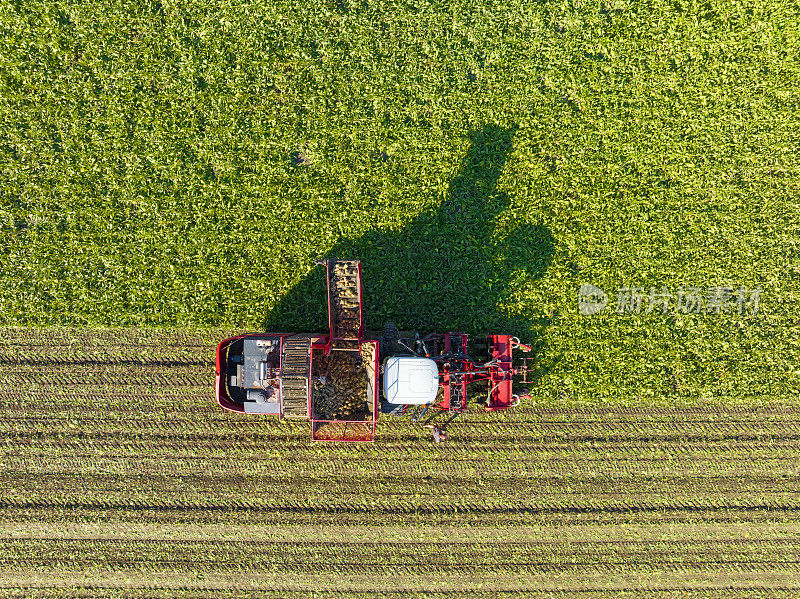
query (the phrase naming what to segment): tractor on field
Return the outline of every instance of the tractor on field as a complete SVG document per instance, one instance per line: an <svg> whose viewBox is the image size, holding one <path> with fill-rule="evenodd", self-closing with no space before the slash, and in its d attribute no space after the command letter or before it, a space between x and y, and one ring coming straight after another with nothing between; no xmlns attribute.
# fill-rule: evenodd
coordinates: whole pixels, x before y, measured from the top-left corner
<svg viewBox="0 0 800 599"><path fill-rule="evenodd" d="M465 333L454 332L421 334L417 332L400 331L390 322L381 333L365 333L362 309L361 264L356 260L331 260L319 261L327 268L329 332L325 333L251 333L228 338L219 343L216 354L216 398L223 408L239 413L272 415L281 418L311 421L312 440L374 441L378 414L407 415L433 430L435 442L445 439L445 425L468 409L468 390L483 386L481 398L487 412L515 407L521 398L513 392L513 376L528 372L525 359L520 370L514 366L514 350L531 351L511 335L493 334L475 340ZM430 424L437 414L444 414L445 422L437 425Z"/></svg>

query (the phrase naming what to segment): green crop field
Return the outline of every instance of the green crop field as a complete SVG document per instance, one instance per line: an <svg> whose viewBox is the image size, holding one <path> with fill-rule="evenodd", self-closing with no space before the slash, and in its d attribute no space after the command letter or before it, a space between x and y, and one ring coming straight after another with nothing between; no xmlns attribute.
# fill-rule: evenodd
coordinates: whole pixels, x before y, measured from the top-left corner
<svg viewBox="0 0 800 599"><path fill-rule="evenodd" d="M407 598L431 591L442 597L794 597L800 588L800 444L800 243L800 5L797 1L403 2L0 0L0 489L0 597L162 597L345 596ZM374 446L311 444L306 426L224 413L213 401L213 346L231 331L326 331L325 275L313 260L328 256L362 260L366 326L378 331L388 319L407 329L512 333L535 347L531 397L512 414L469 413L441 447L402 420L381 419ZM607 292L608 306L591 316L579 312L578 289L586 283ZM680 306L681 292L696 289L696 310Z"/></svg>

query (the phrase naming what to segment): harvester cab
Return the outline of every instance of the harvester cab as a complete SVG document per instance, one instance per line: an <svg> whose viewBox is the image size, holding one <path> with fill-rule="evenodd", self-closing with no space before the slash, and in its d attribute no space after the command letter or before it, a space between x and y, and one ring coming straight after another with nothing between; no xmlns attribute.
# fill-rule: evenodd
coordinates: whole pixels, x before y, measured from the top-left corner
<svg viewBox="0 0 800 599"><path fill-rule="evenodd" d="M513 364L514 350L530 351L529 347L508 335L494 335L473 339L467 334L454 332L421 334L417 332L399 331L391 323L379 334L365 333L362 310L361 263L355 260L322 260L327 272L329 326L328 333L251 333L226 339L218 345L216 360L216 397L222 408L241 413L274 415L283 418L311 421L312 440L374 441L378 414L410 415L417 421L430 414L423 424L433 429L434 441L445 439L444 427L468 408L468 392L482 385L479 401L488 412L516 406L521 398L513 392L513 377L519 373ZM429 424L435 415L443 412L448 414L445 424Z"/></svg>

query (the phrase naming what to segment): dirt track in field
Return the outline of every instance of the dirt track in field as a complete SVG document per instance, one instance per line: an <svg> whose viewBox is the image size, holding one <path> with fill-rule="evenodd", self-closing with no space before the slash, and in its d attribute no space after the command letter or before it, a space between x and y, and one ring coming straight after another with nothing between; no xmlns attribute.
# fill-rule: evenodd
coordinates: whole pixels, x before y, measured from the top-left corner
<svg viewBox="0 0 800 599"><path fill-rule="evenodd" d="M87 587L104 596L147 591L172 596L225 596L239 588L308 593L330 589L395 593L435 589L445 596L466 588L475 596L529 590L539 597L566 590L589 596L653 596L654 590L696 596L789 596L800 590L800 415L797 405L768 404L732 408L521 409L505 415L470 414L466 422L452 427L447 444L433 446L427 433L397 420L381 419L374 446L310 443L308 425L225 413L213 403L213 344L230 332L186 334L127 331L29 331L3 330L0 350L0 433L3 441L0 489L0 596L86 596Z"/></svg>

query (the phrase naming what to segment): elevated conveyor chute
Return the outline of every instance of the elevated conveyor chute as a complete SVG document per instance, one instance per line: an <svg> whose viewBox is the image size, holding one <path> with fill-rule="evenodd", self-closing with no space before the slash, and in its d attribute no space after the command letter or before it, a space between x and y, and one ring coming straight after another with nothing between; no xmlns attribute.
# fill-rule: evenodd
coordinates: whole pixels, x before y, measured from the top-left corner
<svg viewBox="0 0 800 599"><path fill-rule="evenodd" d="M283 352L281 368L281 392L283 411L283 416L292 419L308 419L309 383L311 348L311 338L306 335L295 335L285 338L283 346Z"/></svg>
<svg viewBox="0 0 800 599"><path fill-rule="evenodd" d="M361 269L360 262L356 260L326 260L327 268L328 294L328 305L330 336L330 350L338 350L359 351L359 341L363 335L362 294L361 283Z"/></svg>

